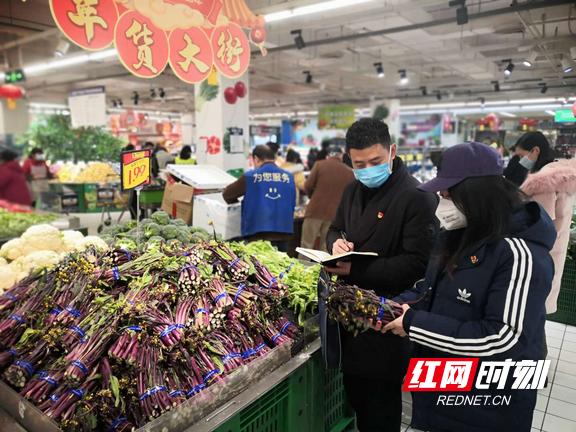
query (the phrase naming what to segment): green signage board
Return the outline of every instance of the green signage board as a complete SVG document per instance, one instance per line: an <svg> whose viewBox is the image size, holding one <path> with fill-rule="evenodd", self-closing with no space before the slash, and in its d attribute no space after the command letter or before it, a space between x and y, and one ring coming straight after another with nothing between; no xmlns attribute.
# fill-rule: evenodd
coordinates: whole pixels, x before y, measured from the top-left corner
<svg viewBox="0 0 576 432"><path fill-rule="evenodd" d="M347 129L354 123L356 119L355 106L351 105L338 105L336 106L332 106L321 108L318 115L318 129Z"/></svg>
<svg viewBox="0 0 576 432"><path fill-rule="evenodd" d="M563 110L559 110L555 111L555 122L558 123L567 123L576 122L576 118L573 113L571 109L567 109Z"/></svg>
<svg viewBox="0 0 576 432"><path fill-rule="evenodd" d="M25 81L25 75L22 69L18 69L13 71L9 71L5 73L5 83L10 84L16 83L18 82Z"/></svg>

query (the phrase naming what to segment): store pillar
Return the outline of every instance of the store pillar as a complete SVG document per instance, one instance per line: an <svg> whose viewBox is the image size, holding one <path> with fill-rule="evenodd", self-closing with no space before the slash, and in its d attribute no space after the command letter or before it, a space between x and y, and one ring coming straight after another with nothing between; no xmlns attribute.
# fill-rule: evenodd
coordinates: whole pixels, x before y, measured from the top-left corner
<svg viewBox="0 0 576 432"><path fill-rule="evenodd" d="M233 174L246 169L248 165L247 160L249 152L249 112L248 73L238 79L229 79L219 75L217 79L213 77L209 78L206 83L195 86L196 111L195 118L195 130L196 156L199 164L207 164L216 166ZM218 87L217 92L214 87L217 82Z"/></svg>
<svg viewBox="0 0 576 432"><path fill-rule="evenodd" d="M5 99L0 99L0 144L10 145L14 144L13 137L24 133L28 130L29 122L28 103L22 99L12 101Z"/></svg>

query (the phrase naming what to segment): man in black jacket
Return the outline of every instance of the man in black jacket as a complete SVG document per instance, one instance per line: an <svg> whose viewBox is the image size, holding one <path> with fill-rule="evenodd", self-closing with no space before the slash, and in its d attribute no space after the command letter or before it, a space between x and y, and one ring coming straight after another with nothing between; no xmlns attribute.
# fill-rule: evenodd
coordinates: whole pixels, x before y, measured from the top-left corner
<svg viewBox="0 0 576 432"><path fill-rule="evenodd" d="M345 282L375 291L378 295L390 298L409 288L424 275L437 227L435 213L437 202L435 195L417 190L418 182L407 171L401 159L396 157L396 146L392 144L386 123L372 119L361 119L351 126L346 137L346 145L353 164L356 180L347 187L327 237L327 249L335 254L351 251L378 252L378 258L370 258L338 263L337 267L326 269L331 273L339 275ZM359 431L364 432L396 431L400 430L402 409L401 386L408 360L409 343L403 338L370 330L355 337L347 332L342 332L342 348L344 383L348 398L356 413Z"/></svg>

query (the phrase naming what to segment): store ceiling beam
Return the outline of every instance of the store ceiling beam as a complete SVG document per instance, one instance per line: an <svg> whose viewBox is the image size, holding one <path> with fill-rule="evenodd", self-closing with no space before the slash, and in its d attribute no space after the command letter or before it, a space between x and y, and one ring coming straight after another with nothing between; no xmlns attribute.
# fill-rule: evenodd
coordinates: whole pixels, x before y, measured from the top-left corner
<svg viewBox="0 0 576 432"><path fill-rule="evenodd" d="M431 21L366 32L314 40L306 40L307 47L314 47L368 38L381 36L410 31L419 30L445 25L456 24L456 16ZM573 4L573 0L535 0L502 8L469 14L469 21L471 21L538 9L549 7L568 5ZM297 49L296 43L268 48L268 54ZM255 56L261 52L258 49L251 53Z"/></svg>
<svg viewBox="0 0 576 432"><path fill-rule="evenodd" d="M16 40L0 45L0 52L19 47L40 40L45 40L54 37L60 33L60 31L57 27L52 29L48 30L28 36L20 38Z"/></svg>

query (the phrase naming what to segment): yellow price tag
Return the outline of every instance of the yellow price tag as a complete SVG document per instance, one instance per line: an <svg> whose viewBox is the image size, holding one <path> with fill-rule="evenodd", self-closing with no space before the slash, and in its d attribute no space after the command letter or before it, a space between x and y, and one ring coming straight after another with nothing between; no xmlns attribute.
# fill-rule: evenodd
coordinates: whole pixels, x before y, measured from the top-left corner
<svg viewBox="0 0 576 432"><path fill-rule="evenodd" d="M122 172L122 186L123 190L133 189L139 186L149 183L150 179L150 158L148 154L144 152L135 152L130 155L130 158L123 159Z"/></svg>

